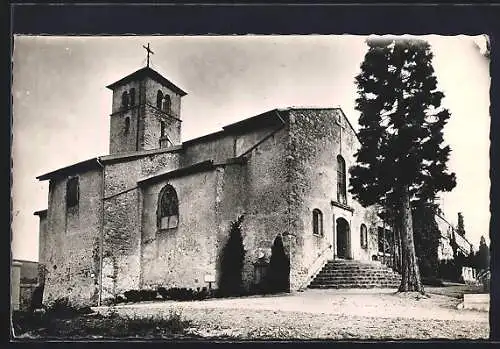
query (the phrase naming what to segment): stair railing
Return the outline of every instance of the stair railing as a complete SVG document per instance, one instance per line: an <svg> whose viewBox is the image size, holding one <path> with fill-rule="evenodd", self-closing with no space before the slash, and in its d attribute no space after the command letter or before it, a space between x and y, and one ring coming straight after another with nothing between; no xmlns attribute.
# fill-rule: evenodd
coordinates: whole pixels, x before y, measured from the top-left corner
<svg viewBox="0 0 500 349"><path fill-rule="evenodd" d="M302 290L306 289L311 282L327 263L328 261L327 255L326 257L327 252L332 253L332 249L333 245L329 244L328 246L324 248L320 253L319 251L318 257L311 263L307 269L308 273L305 281L300 289L301 290Z"/></svg>

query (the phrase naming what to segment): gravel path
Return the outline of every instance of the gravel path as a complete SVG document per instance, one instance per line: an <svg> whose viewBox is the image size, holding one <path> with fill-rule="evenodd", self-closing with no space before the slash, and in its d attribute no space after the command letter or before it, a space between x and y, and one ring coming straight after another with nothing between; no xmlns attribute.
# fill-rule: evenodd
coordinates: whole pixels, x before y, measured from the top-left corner
<svg viewBox="0 0 500 349"><path fill-rule="evenodd" d="M413 294L401 295L390 289L374 289L372 290L309 290L305 292L288 295L226 299L218 299L193 302L155 302L116 306L115 311L125 315L143 317L167 315L173 309L182 312L184 318L191 320L193 325L189 332L209 338L262 339L395 339L411 338L416 339L449 338L455 339L464 338L472 339L487 338L489 333L488 313L455 309L460 299L434 294L429 298L421 298ZM106 312L108 308L95 308L99 311Z"/></svg>

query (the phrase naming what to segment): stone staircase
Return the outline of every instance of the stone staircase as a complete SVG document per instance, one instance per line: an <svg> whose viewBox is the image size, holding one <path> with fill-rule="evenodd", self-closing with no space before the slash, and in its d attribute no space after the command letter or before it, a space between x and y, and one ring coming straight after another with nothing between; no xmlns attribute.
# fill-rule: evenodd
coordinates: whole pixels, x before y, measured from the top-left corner
<svg viewBox="0 0 500 349"><path fill-rule="evenodd" d="M310 288L398 288L401 281L401 276L390 268L377 261L334 260L327 263L308 286Z"/></svg>

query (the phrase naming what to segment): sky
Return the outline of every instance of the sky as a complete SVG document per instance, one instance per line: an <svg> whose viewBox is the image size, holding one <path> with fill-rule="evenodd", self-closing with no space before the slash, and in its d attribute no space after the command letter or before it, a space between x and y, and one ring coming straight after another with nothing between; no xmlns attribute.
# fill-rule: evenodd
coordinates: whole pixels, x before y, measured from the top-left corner
<svg viewBox="0 0 500 349"><path fill-rule="evenodd" d="M273 109L294 106L341 107L353 126L357 130L359 113L354 108L356 93L354 78L358 73L366 51L365 37L344 35L332 36L305 35L301 36L245 36L58 37L50 36L15 36L14 41L13 63L12 172L12 251L14 259L38 260L38 218L32 212L47 208L48 182L39 182L35 176L84 160L109 153L109 120L112 93L106 86L146 65L146 52L142 46L150 43L153 53L150 66L189 93L182 100L182 141L216 131L225 125ZM445 142L453 148L448 166L457 175L457 187L451 192L442 194L442 208L448 221L456 226L458 212L463 212L466 236L477 248L481 234L489 241L489 130L490 126L489 105L489 62L484 56L485 36L423 36L431 45L434 55L433 63L440 90L444 92L443 104L452 115L444 130Z"/></svg>

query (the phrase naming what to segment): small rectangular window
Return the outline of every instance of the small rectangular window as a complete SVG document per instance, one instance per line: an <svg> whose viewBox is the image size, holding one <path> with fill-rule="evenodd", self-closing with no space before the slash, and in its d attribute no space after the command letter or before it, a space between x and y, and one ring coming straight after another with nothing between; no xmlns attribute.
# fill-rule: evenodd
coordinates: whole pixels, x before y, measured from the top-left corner
<svg viewBox="0 0 500 349"><path fill-rule="evenodd" d="M66 201L67 207L72 207L78 205L79 197L79 184L78 177L72 177L68 179L66 187Z"/></svg>
<svg viewBox="0 0 500 349"><path fill-rule="evenodd" d="M162 120L160 121L161 125L160 123L161 128L161 132L160 136L163 137L165 136L166 126L165 121Z"/></svg>
<svg viewBox="0 0 500 349"><path fill-rule="evenodd" d="M316 235L322 236L323 234L323 223L322 212L318 209L314 209L313 212L313 234Z"/></svg>

